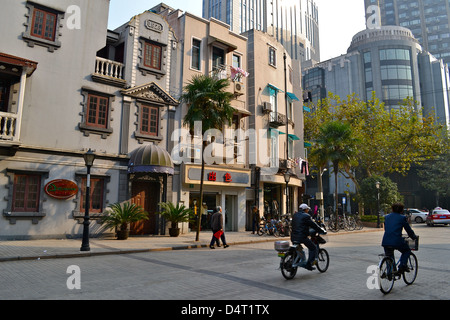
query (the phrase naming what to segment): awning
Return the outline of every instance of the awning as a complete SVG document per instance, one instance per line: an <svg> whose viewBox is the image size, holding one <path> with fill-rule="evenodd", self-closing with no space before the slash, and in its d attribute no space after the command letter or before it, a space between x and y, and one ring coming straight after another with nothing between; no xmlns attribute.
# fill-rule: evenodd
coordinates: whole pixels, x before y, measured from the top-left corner
<svg viewBox="0 0 450 320"><path fill-rule="evenodd" d="M269 83L268 84L267 86L269 87L269 88L278 92L285 92L274 85Z"/></svg>
<svg viewBox="0 0 450 320"><path fill-rule="evenodd" d="M235 113L237 114L241 114L242 117L247 117L252 115L253 114L249 111L243 108L238 107L234 106L231 106L235 109Z"/></svg>
<svg viewBox="0 0 450 320"><path fill-rule="evenodd" d="M269 128L269 131L270 133L274 132L276 134L280 135L284 135L285 133L276 129L272 128Z"/></svg>
<svg viewBox="0 0 450 320"><path fill-rule="evenodd" d="M290 100L295 101L300 101L299 99L294 93L286 92L287 95Z"/></svg>
<svg viewBox="0 0 450 320"><path fill-rule="evenodd" d="M141 147L131 152L128 167L128 173L159 173L173 175L174 173L174 165L172 159L167 151L157 146L152 144Z"/></svg>
<svg viewBox="0 0 450 320"><path fill-rule="evenodd" d="M290 134L288 135L291 140L296 141L300 140L301 139L297 136L293 134Z"/></svg>
<svg viewBox="0 0 450 320"><path fill-rule="evenodd" d="M26 71L27 75L27 76L31 76L37 68L38 63L27 59L15 56L0 52L0 64L5 63L5 64L9 64L15 66L21 67Z"/></svg>

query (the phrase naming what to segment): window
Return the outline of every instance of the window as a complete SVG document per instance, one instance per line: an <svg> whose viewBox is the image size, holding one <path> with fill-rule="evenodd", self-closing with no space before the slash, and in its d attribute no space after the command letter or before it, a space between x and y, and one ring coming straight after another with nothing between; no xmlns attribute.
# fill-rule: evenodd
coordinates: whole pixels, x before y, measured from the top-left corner
<svg viewBox="0 0 450 320"><path fill-rule="evenodd" d="M193 39L192 44L192 58L191 67L196 70L201 70L201 41L197 39Z"/></svg>
<svg viewBox="0 0 450 320"><path fill-rule="evenodd" d="M232 66L235 68L241 68L241 56L234 54L233 53L233 57Z"/></svg>
<svg viewBox="0 0 450 320"><path fill-rule="evenodd" d="M10 85L9 81L5 79L0 79L0 112L8 112L9 106Z"/></svg>
<svg viewBox="0 0 450 320"><path fill-rule="evenodd" d="M108 112L108 107L109 103L107 97L92 94L88 94L88 103L87 112L86 125L91 126L103 128L107 128Z"/></svg>
<svg viewBox="0 0 450 320"><path fill-rule="evenodd" d="M23 174L18 174L14 176L14 188L13 195L12 212L39 212L40 190L41 175Z"/></svg>
<svg viewBox="0 0 450 320"><path fill-rule="evenodd" d="M213 47L212 60L212 64L213 70L221 70L224 68L225 62L225 51L222 49L217 47Z"/></svg>
<svg viewBox="0 0 450 320"><path fill-rule="evenodd" d="M142 105L141 127L141 133L143 134L147 134L153 136L157 136L158 134L158 123L159 111L157 107L143 106Z"/></svg>
<svg viewBox="0 0 450 320"><path fill-rule="evenodd" d="M23 40L28 43L28 46L33 47L37 44L46 47L51 52L60 48L61 42L59 41L61 20L64 19L65 12L52 8L46 7L30 1L25 4L29 11L28 19L24 24L26 28L22 35Z"/></svg>
<svg viewBox="0 0 450 320"><path fill-rule="evenodd" d="M112 110L113 112L112 103L115 98L113 95L109 95L105 93L100 93L87 88L82 88L81 93L83 97L83 101L81 104L83 107L81 114L81 121L78 126L85 136L88 136L92 133L101 135L102 139L106 139L113 131L111 124Z"/></svg>
<svg viewBox="0 0 450 320"><path fill-rule="evenodd" d="M56 27L57 15L53 13L47 12L43 10L35 8L33 14L32 24L31 29L31 34L32 36L52 41L56 40L55 39L55 33Z"/></svg>
<svg viewBox="0 0 450 320"><path fill-rule="evenodd" d="M269 47L269 65L276 67L276 52L275 48L271 47Z"/></svg>
<svg viewBox="0 0 450 320"><path fill-rule="evenodd" d="M104 188L105 180L102 178L91 178L90 180L91 184L90 189L90 200L89 213L101 213L103 210L104 204L103 206ZM86 187L87 177L82 178L81 191L80 212L84 213L86 204L85 200L86 192Z"/></svg>
<svg viewBox="0 0 450 320"><path fill-rule="evenodd" d="M149 43L145 43L144 46L144 66L147 67L154 69L161 70L161 53L162 49L161 46Z"/></svg>

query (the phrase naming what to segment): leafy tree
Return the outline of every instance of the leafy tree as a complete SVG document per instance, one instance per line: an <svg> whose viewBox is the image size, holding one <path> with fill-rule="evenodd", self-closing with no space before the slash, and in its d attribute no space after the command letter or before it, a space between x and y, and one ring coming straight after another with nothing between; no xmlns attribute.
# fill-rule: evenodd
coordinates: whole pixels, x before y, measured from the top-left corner
<svg viewBox="0 0 450 320"><path fill-rule="evenodd" d="M183 89L183 93L180 100L184 102L189 106L187 112L183 120L184 125L190 126L191 131L194 127L195 122L200 121L202 124L202 137L208 129L223 129L224 125L231 122L233 114L235 110L230 103L233 98L233 94L227 91L229 84L229 79L219 79L215 76L201 75L195 75L187 84ZM203 202L204 169L205 167L204 152L206 145L203 141L201 158L202 159L200 189L200 207ZM197 215L197 224L196 241L199 241L200 225L200 214Z"/></svg>
<svg viewBox="0 0 450 320"><path fill-rule="evenodd" d="M376 212L377 207L378 193L379 191L380 199L380 210L387 212L393 203L400 202L402 201L402 197L398 191L397 184L390 179L386 177L380 176L372 176L362 180L360 187L360 192L359 196L360 200L364 203L365 208L369 208L372 212ZM376 184L378 181L380 184L380 189L377 191Z"/></svg>
<svg viewBox="0 0 450 320"><path fill-rule="evenodd" d="M325 123L336 121L347 123L351 127L353 136L356 142L354 159L349 166L342 167L341 172L344 176L352 180L358 191L361 178L395 172L406 174L413 164L420 164L435 157L442 152L444 136L442 126L435 123L434 116L421 117L413 100L407 100L399 109L387 110L374 94L368 102L361 101L354 95L348 96L346 101L331 93L328 98L320 101L314 112L305 117L305 139L315 141L319 135L321 126ZM314 146L310 152L314 155ZM314 158L310 161L314 164Z"/></svg>

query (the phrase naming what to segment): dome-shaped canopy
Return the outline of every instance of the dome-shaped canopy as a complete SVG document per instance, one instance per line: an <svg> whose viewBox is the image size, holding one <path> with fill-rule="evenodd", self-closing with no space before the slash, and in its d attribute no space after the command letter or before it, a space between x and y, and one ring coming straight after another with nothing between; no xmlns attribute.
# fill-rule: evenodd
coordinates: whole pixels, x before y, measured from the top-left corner
<svg viewBox="0 0 450 320"><path fill-rule="evenodd" d="M155 145L147 145L139 148L131 152L128 167L128 173L162 173L172 175L174 174L174 166L171 157L167 151Z"/></svg>

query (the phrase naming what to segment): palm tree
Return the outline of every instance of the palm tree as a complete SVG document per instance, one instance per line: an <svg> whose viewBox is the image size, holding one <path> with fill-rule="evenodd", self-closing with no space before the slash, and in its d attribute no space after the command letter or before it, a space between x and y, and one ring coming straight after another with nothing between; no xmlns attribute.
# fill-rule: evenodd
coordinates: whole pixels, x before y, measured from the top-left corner
<svg viewBox="0 0 450 320"><path fill-rule="evenodd" d="M212 129L222 130L224 125L231 122L233 114L235 110L230 103L234 95L226 90L229 85L229 79L219 79L215 76L201 75L195 75L183 89L183 93L180 100L188 105L188 110L183 120L184 125L189 126L191 130L194 128L194 123L200 121L202 124L202 136L207 130ZM206 146L204 141L202 147L202 159L200 189L200 207L202 207L203 201L203 194L204 172L205 163L203 154ZM199 241L200 223L201 211L197 216L197 224L196 241Z"/></svg>
<svg viewBox="0 0 450 320"><path fill-rule="evenodd" d="M317 146L320 151L320 160L326 159L333 164L333 169L335 177L335 194L336 226L338 222L338 176L340 166L346 166L350 165L352 157L355 151L355 140L352 135L352 131L350 125L337 121L332 121L323 125L320 129L317 141L316 140Z"/></svg>

